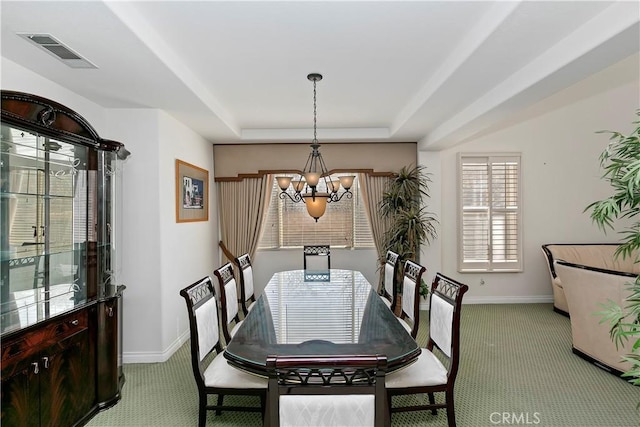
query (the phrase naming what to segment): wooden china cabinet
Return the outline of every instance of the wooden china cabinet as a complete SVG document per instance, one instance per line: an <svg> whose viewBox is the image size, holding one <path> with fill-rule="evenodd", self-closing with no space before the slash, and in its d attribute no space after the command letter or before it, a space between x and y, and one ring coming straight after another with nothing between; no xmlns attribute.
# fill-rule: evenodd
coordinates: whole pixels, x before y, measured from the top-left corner
<svg viewBox="0 0 640 427"><path fill-rule="evenodd" d="M117 195L122 185L122 162L130 154L121 143L102 139L83 117L61 104L35 95L10 91L1 91L0 180L0 318L1 361L1 424L8 426L71 426L84 424L99 410L115 404L119 399L123 382L121 314L123 285L119 283L119 254L116 250L121 217Z"/></svg>

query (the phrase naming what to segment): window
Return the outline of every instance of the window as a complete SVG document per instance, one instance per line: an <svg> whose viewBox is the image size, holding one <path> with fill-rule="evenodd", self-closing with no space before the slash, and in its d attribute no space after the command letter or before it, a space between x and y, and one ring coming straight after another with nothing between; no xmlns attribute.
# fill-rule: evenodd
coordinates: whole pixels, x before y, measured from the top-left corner
<svg viewBox="0 0 640 427"><path fill-rule="evenodd" d="M462 272L479 271L522 271L522 235L520 154L498 155L477 155L459 154L459 197L460 203L458 223L459 243L458 269Z"/></svg>
<svg viewBox="0 0 640 427"><path fill-rule="evenodd" d="M344 197L337 203L328 203L325 214L316 223L308 214L304 203L295 203L287 198L279 199L280 190L274 177L272 188L271 199L258 248L265 249L290 248L313 244L328 244L333 247L357 248L368 247L374 248L374 243L365 209L360 192L357 176L352 187L353 198L349 199Z"/></svg>

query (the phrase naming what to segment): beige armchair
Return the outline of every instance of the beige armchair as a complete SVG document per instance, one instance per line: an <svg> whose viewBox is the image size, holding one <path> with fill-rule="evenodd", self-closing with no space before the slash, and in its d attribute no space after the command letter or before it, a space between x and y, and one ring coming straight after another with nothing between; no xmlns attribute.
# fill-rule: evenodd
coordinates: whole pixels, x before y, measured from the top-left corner
<svg viewBox="0 0 640 427"><path fill-rule="evenodd" d="M625 305L625 300L630 294L627 284L635 280L636 274L615 271L575 264L562 261L554 261L554 267L555 273L560 280L567 303L571 321L572 341L572 348L574 353L617 376L631 368L631 363L621 361L623 356L631 353L632 341L617 349L609 334L610 327L607 322L601 323L602 316L597 313L603 311L603 305L610 300L621 306Z"/></svg>
<svg viewBox="0 0 640 427"><path fill-rule="evenodd" d="M614 243L576 244L562 243L564 244L550 244L542 245L542 249L549 270L554 299L554 310L569 317L570 313L562 281L556 273L554 266L554 261L558 260L562 260L569 263L619 272L632 273L635 275L640 274L640 264L636 264L633 257L628 257L624 259L621 257L616 258L614 254L620 244Z"/></svg>

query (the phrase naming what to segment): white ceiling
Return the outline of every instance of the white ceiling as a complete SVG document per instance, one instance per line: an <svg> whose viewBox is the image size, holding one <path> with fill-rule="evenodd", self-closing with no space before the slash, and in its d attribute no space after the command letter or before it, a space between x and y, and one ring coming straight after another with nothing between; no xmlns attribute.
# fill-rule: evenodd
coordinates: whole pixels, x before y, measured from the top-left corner
<svg viewBox="0 0 640 427"><path fill-rule="evenodd" d="M43 2L2 0L1 5L1 55L105 107L110 108L156 108L165 110L215 144L265 141L298 142L312 139L313 87L306 77L312 71L325 75L317 85L319 141L419 141L421 149L438 150L520 117L537 103L640 51L640 2L578 1L402 1L250 2L241 1ZM49 33L94 64L99 69L72 69L16 34L25 33Z"/></svg>

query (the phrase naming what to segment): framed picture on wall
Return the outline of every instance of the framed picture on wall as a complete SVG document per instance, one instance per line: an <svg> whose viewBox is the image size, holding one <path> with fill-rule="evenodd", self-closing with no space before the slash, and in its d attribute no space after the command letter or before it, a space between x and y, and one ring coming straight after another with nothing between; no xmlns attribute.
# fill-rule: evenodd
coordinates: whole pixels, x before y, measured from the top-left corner
<svg viewBox="0 0 640 427"><path fill-rule="evenodd" d="M209 205L209 175L208 171L183 161L176 159L176 223L185 222L208 221Z"/></svg>

